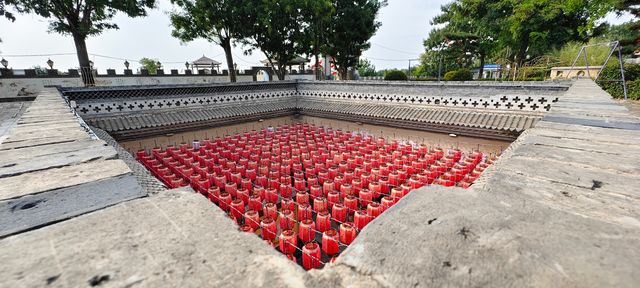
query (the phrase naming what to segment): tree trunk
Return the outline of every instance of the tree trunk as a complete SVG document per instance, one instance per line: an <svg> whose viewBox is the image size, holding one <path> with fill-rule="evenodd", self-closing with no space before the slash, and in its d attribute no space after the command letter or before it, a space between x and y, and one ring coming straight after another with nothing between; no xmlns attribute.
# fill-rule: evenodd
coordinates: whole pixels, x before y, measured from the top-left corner
<svg viewBox="0 0 640 288"><path fill-rule="evenodd" d="M278 64L277 75L279 80L281 81L285 80L286 72L286 65L282 65Z"/></svg>
<svg viewBox="0 0 640 288"><path fill-rule="evenodd" d="M348 80L348 68L346 67L339 67L339 71L341 80L343 81Z"/></svg>
<svg viewBox="0 0 640 288"><path fill-rule="evenodd" d="M319 54L317 53L316 52L314 56L315 58L315 63L314 74L315 80L321 80L322 71L320 70L319 69Z"/></svg>
<svg viewBox="0 0 640 288"><path fill-rule="evenodd" d="M517 67L521 67L526 59L526 54L528 49L529 41L530 41L529 32L525 32L521 41L520 42L520 46L518 52L516 61Z"/></svg>
<svg viewBox="0 0 640 288"><path fill-rule="evenodd" d="M479 74L478 79L482 79L485 77L483 77L485 61L485 55L484 53L480 53L480 61Z"/></svg>
<svg viewBox="0 0 640 288"><path fill-rule="evenodd" d="M222 47L224 51L228 68L230 81L232 83L237 81L236 76L236 72L233 60L233 57L231 47L231 39L229 38L221 38L220 40L220 44Z"/></svg>
<svg viewBox="0 0 640 288"><path fill-rule="evenodd" d="M81 75L83 82L86 86L93 86L95 83L89 59L85 39L86 41L86 36L81 35L77 33L73 33L72 36L73 36L80 68Z"/></svg>

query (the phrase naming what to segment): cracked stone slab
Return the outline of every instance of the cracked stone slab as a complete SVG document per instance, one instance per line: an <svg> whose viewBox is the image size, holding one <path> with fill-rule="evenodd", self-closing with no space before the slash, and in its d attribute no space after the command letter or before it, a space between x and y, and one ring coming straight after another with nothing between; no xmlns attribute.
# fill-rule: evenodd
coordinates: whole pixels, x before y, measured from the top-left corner
<svg viewBox="0 0 640 288"><path fill-rule="evenodd" d="M467 287L471 286L514 287L530 286L539 287L633 287L640 281L640 276L636 271L640 264L640 251L636 249L639 239L638 228L630 228L580 216L547 207L511 191L496 186L497 192L486 192L431 186L414 191L384 214L370 223L338 259L336 265L345 265L353 268L351 273L368 275L394 287Z"/></svg>
<svg viewBox="0 0 640 288"><path fill-rule="evenodd" d="M117 155L116 150L109 146L100 145L95 147L89 147L73 151L32 157L15 161L10 161L13 159L4 160L0 160L0 179L6 177L17 175L25 173L50 169L93 161L102 160L114 159ZM47 149L45 146L43 149Z"/></svg>
<svg viewBox="0 0 640 288"><path fill-rule="evenodd" d="M549 115L544 117L543 120L551 122L561 123L568 124L572 124L597 127L619 129L640 131L640 124L636 122L611 121L607 120L595 119L584 117L571 117L553 116Z"/></svg>
<svg viewBox="0 0 640 288"><path fill-rule="evenodd" d="M106 161L95 161L57 168L49 169L32 173L26 173L11 177L3 178L0 182L0 199L10 199L61 188L73 186L131 173L131 171L123 161L115 160L108 160Z"/></svg>
<svg viewBox="0 0 640 288"><path fill-rule="evenodd" d="M36 228L110 206L120 202L144 196L146 193L140 186L125 163L116 159L118 151L101 140L93 139L58 93L45 90L31 104L0 146L0 237ZM39 119L26 125L25 119Z"/></svg>
<svg viewBox="0 0 640 288"><path fill-rule="evenodd" d="M0 271L0 276L7 287L43 287L50 281L50 287L86 287L91 279L102 279L101 284L107 287L244 287L260 286L281 287L305 287L305 271L254 235L239 232L236 225L220 209L213 207L207 199L187 188L183 188L123 203L51 226L13 236L0 240L0 262L4 266Z"/></svg>
<svg viewBox="0 0 640 288"><path fill-rule="evenodd" d="M0 238L9 235L29 230L103 208L125 201L141 197L146 194L138 184L134 176L127 174L82 184L48 191L0 201Z"/></svg>

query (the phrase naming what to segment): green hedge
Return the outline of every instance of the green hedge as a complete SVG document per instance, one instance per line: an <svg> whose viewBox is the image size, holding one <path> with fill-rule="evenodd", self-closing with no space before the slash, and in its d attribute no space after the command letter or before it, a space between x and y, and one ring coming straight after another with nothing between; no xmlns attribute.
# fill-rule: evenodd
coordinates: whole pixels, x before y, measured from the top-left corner
<svg viewBox="0 0 640 288"><path fill-rule="evenodd" d="M406 74L404 72L397 70L389 70L385 72L384 76L384 80L391 81L405 81L408 79Z"/></svg>
<svg viewBox="0 0 640 288"><path fill-rule="evenodd" d="M602 72L599 79L600 80L598 84L606 91L615 98L624 98L624 91L621 82L613 82L610 80L621 80L621 75L619 66L615 65L608 65ZM624 66L628 95L629 99L640 100L640 65L631 64L627 64Z"/></svg>
<svg viewBox="0 0 640 288"><path fill-rule="evenodd" d="M444 76L444 80L447 81L468 81L473 80L473 75L470 70L466 69L460 69L458 70L450 71L445 74Z"/></svg>

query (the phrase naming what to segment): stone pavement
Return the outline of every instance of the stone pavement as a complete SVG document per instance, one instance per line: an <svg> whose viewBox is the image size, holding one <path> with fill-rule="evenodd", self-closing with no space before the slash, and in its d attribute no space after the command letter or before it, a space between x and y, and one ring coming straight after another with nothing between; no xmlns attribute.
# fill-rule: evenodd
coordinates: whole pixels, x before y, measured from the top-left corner
<svg viewBox="0 0 640 288"><path fill-rule="evenodd" d="M104 142L95 138L75 115L55 89L45 89L29 106L5 137L0 146L0 237L35 228L109 206L122 201L144 196L144 192L132 176L129 168L121 161L115 159L116 151Z"/></svg>
<svg viewBox="0 0 640 288"><path fill-rule="evenodd" d="M639 122L590 80L578 80L536 127L525 132L482 177L481 181L468 190L429 187L413 192L390 211L372 222L342 255L337 264L353 268L354 273L369 275L385 285L403 287L411 286L574 287L636 287L640 281L640 174L640 132L636 128Z"/></svg>
<svg viewBox="0 0 640 288"><path fill-rule="evenodd" d="M467 190L432 186L413 191L395 206L369 224L334 264L307 273L256 237L239 232L232 222L202 196L184 190L165 192L126 202L60 223L0 240L0 287L77 287L101 285L105 287L190 287L213 286L329 287L338 286L371 287L445 286L540 287L636 287L640 280L640 234L638 157L640 153L638 121L589 80L578 80L536 127L526 131L481 178L479 182Z"/></svg>
<svg viewBox="0 0 640 288"><path fill-rule="evenodd" d="M19 102L0 102L0 143L4 142L3 141L8 135L9 130L13 127L20 117L20 116L29 105L29 102L25 101L21 101Z"/></svg>

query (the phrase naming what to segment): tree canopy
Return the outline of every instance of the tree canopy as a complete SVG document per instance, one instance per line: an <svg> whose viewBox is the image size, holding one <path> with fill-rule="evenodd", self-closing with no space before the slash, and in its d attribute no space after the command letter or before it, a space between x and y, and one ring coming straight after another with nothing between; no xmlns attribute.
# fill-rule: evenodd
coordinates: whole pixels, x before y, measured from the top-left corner
<svg viewBox="0 0 640 288"><path fill-rule="evenodd" d="M66 35L71 35L74 40L80 67L90 69L89 60L85 41L88 36L93 36L98 35L105 30L112 29L118 29L117 24L111 21L116 13L121 12L130 17L139 17L146 16L146 8L153 8L155 4L155 0L3 0L6 6L14 6L19 13L32 13L40 16L49 19L49 31ZM93 84L93 79L88 72L82 69L83 75L83 79L89 84Z"/></svg>
<svg viewBox="0 0 640 288"><path fill-rule="evenodd" d="M310 49L310 44L305 32L309 28L309 23L305 22L302 12L307 1L303 0L252 0L249 8L250 14L254 17L255 21L250 21L251 27L246 31L249 36L245 42L245 44L252 48L261 50L266 56L274 71L280 80L284 80L288 63L299 55L307 53Z"/></svg>
<svg viewBox="0 0 640 288"><path fill-rule="evenodd" d="M161 63L156 59L146 58L147 57L140 59L139 63L140 63L142 69L146 69L149 73L150 74L157 74L157 70L162 68L161 67Z"/></svg>
<svg viewBox="0 0 640 288"><path fill-rule="evenodd" d="M14 20L15 22L15 18L12 12L6 10L5 1L6 0L0 0L0 18L4 17L5 18L13 22Z"/></svg>
<svg viewBox="0 0 640 288"><path fill-rule="evenodd" d="M358 64L356 67L357 71L358 69L358 74L363 77L371 76L375 76L377 75L375 66L368 60L366 59L360 59Z"/></svg>
<svg viewBox="0 0 640 288"><path fill-rule="evenodd" d="M493 60L504 59L503 62L512 63L518 66L558 48L571 41L585 42L598 31L598 20L602 19L607 13L614 10L617 0L524 0L520 1L506 0L491 1L475 0L456 0L441 7L441 13L432 20L432 24L439 24L438 28L431 31L425 42L426 53L436 53L442 56L446 62L455 63L454 68L469 68L479 62L481 68L485 57L489 57ZM437 57L422 57L432 59Z"/></svg>
<svg viewBox="0 0 640 288"><path fill-rule="evenodd" d="M247 37L246 31L251 18L247 5L248 1L224 0L171 0L171 2L181 8L181 11L175 11L171 13L170 18L173 27L172 36L186 42L201 38L214 43L222 47L225 53L227 65L231 82L236 82L236 78L232 50L231 48L235 41L241 40Z"/></svg>
<svg viewBox="0 0 640 288"><path fill-rule="evenodd" d="M371 0L333 0L333 4L335 11L331 18L328 29L332 32L327 36L327 43L325 52L334 57L335 67L343 80L348 78L348 69L356 66L363 51L367 50L370 46L369 40L375 33L381 24L376 18L380 9L386 5L387 1Z"/></svg>

